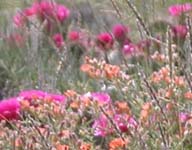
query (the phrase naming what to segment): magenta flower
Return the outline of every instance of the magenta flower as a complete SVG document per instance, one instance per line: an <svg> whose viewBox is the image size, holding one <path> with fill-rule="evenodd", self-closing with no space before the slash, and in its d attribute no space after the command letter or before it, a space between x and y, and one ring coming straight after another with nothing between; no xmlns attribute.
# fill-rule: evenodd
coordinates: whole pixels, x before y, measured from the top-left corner
<svg viewBox="0 0 192 150"><path fill-rule="evenodd" d="M128 122L128 127L132 129L137 129L139 124L138 123L134 117L129 117Z"/></svg>
<svg viewBox="0 0 192 150"><path fill-rule="evenodd" d="M54 34L52 38L56 46L56 47L61 48L63 46L64 42L64 40L62 34L58 33L57 33L55 34Z"/></svg>
<svg viewBox="0 0 192 150"><path fill-rule="evenodd" d="M121 132L128 132L129 129L137 129L138 125L137 121L131 116L131 117L126 114L116 114L114 117L114 121L119 129L120 129Z"/></svg>
<svg viewBox="0 0 192 150"><path fill-rule="evenodd" d="M116 40L120 42L125 40L126 36L128 32L129 31L127 27L121 24L116 24L115 26L114 24L112 31L114 36Z"/></svg>
<svg viewBox="0 0 192 150"><path fill-rule="evenodd" d="M107 93L101 92L94 92L96 93L91 93L91 95L90 95L92 99L96 101L100 104L102 105L111 103L111 99L109 95Z"/></svg>
<svg viewBox="0 0 192 150"><path fill-rule="evenodd" d="M77 31L72 31L68 33L68 39L71 41L78 41L80 37L80 33Z"/></svg>
<svg viewBox="0 0 192 150"><path fill-rule="evenodd" d="M188 30L186 25L177 25L172 27L173 36L179 38L184 39L186 37Z"/></svg>
<svg viewBox="0 0 192 150"><path fill-rule="evenodd" d="M136 52L137 46L135 44L132 43L124 45L122 50L123 54L127 55L128 56L129 56Z"/></svg>
<svg viewBox="0 0 192 150"><path fill-rule="evenodd" d="M35 15L37 12L36 8L32 6L32 7L27 8L23 10L23 14L27 17Z"/></svg>
<svg viewBox="0 0 192 150"><path fill-rule="evenodd" d="M112 35L109 33L105 32L100 34L97 36L97 43L100 48L104 50L107 50L112 48L114 42L113 39Z"/></svg>
<svg viewBox="0 0 192 150"><path fill-rule="evenodd" d="M29 100L30 101L34 99L42 99L40 100L44 99L47 94L46 92L39 90L25 90L27 91L23 91L19 93L19 98L21 98L21 100Z"/></svg>
<svg viewBox="0 0 192 150"><path fill-rule="evenodd" d="M17 98L9 98L11 99L4 100L0 102L0 120L10 120L19 119L19 115L20 107L19 100L18 102Z"/></svg>
<svg viewBox="0 0 192 150"><path fill-rule="evenodd" d="M57 19L61 22L62 22L68 18L70 14L69 8L68 10L64 5L57 5L56 10Z"/></svg>
<svg viewBox="0 0 192 150"><path fill-rule="evenodd" d="M113 132L113 129L111 125L110 127L110 123L108 119L103 115L102 115L97 119L95 120L92 127L93 127L94 131L94 136L97 136L104 137Z"/></svg>
<svg viewBox="0 0 192 150"><path fill-rule="evenodd" d="M128 123L127 119L128 121L128 116L124 115L124 116L121 114L116 114L114 117L114 121L118 128L119 128L121 132L127 132L128 130Z"/></svg>
<svg viewBox="0 0 192 150"><path fill-rule="evenodd" d="M169 14L173 16L179 16L183 13L185 13L192 10L192 4L190 3L187 3L183 4L177 4L173 5L168 8Z"/></svg>
<svg viewBox="0 0 192 150"><path fill-rule="evenodd" d="M190 117L188 113L180 112L179 115L179 120L181 123L185 123Z"/></svg>
<svg viewBox="0 0 192 150"><path fill-rule="evenodd" d="M42 1L40 2L38 8L39 6L39 10L42 16L43 15L49 15L52 14L50 15L54 14L52 12L54 9L54 5L55 7L54 3L53 3L49 1Z"/></svg>
<svg viewBox="0 0 192 150"><path fill-rule="evenodd" d="M21 14L23 13L17 13L13 18L13 23L18 27L22 27L24 25L25 21L25 19L23 15Z"/></svg>

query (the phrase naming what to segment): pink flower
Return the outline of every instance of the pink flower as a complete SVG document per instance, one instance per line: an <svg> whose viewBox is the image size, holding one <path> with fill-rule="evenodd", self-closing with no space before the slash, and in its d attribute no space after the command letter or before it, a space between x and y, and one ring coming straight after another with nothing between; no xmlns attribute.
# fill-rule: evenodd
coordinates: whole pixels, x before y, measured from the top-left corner
<svg viewBox="0 0 192 150"><path fill-rule="evenodd" d="M50 18L54 16L54 12L53 14L54 11L55 3L48 1L44 0L40 2L35 2L32 7L33 7L33 9L37 16L39 16L42 20L46 19L50 20Z"/></svg>
<svg viewBox="0 0 192 150"><path fill-rule="evenodd" d="M80 37L80 33L77 31L72 31L68 33L68 37L70 41L78 41Z"/></svg>
<svg viewBox="0 0 192 150"><path fill-rule="evenodd" d="M17 98L9 98L11 99L4 100L0 102L0 120L10 120L19 119L19 115L20 107L19 100L18 102Z"/></svg>
<svg viewBox="0 0 192 150"><path fill-rule="evenodd" d="M124 54L128 56L132 55L135 51L136 53L137 46L135 44L131 43L129 44L124 45L122 50L123 54Z"/></svg>
<svg viewBox="0 0 192 150"><path fill-rule="evenodd" d="M23 14L28 17L31 16L35 15L37 13L37 9L36 11L35 7L32 6L32 7L27 8L23 10Z"/></svg>
<svg viewBox="0 0 192 150"><path fill-rule="evenodd" d="M113 34L117 41L124 41L128 32L128 28L125 26L121 24L118 24L114 25L112 30Z"/></svg>
<svg viewBox="0 0 192 150"><path fill-rule="evenodd" d="M126 114L116 114L114 117L114 121L119 129L120 129L121 132L126 132L130 129L136 129L138 126L138 124L134 118L129 116Z"/></svg>
<svg viewBox="0 0 192 150"><path fill-rule="evenodd" d="M177 4L173 5L168 8L169 14L173 16L180 16L181 14L192 10L192 4L190 3L186 3L184 4Z"/></svg>
<svg viewBox="0 0 192 150"><path fill-rule="evenodd" d="M28 90L20 92L18 98L19 96L20 100L26 100L30 101L36 99L43 100L47 100L47 99L55 101L61 102L65 101L66 97L63 95L59 94L49 93L39 90Z"/></svg>
<svg viewBox="0 0 192 150"><path fill-rule="evenodd" d="M55 34L54 34L52 38L56 46L56 47L61 48L63 46L64 42L64 40L62 34L58 33L57 33Z"/></svg>
<svg viewBox="0 0 192 150"><path fill-rule="evenodd" d="M90 95L92 99L96 101L100 104L102 105L111 103L111 99L109 95L107 93L101 92L94 92L96 93L91 93L91 95Z"/></svg>
<svg viewBox="0 0 192 150"><path fill-rule="evenodd" d="M188 113L181 112L180 114L179 112L179 120L181 123L185 123L189 118L190 117Z"/></svg>
<svg viewBox="0 0 192 150"><path fill-rule="evenodd" d="M114 119L115 123L122 133L123 132L127 132L128 130L128 124L127 119L128 121L128 117L129 116L125 115L124 116L120 114L116 114L114 117Z"/></svg>
<svg viewBox="0 0 192 150"><path fill-rule="evenodd" d="M21 98L21 100L29 100L30 101L34 99L44 99L47 94L46 92L39 90L25 90L27 91L23 91L19 93L19 98Z"/></svg>
<svg viewBox="0 0 192 150"><path fill-rule="evenodd" d="M113 41L114 43L112 35L109 33L105 32L100 34L97 36L97 43L100 48L106 50L111 49L113 45Z"/></svg>
<svg viewBox="0 0 192 150"><path fill-rule="evenodd" d="M70 14L69 8L68 10L64 5L58 5L56 11L57 19L61 22L62 22L68 18Z"/></svg>
<svg viewBox="0 0 192 150"><path fill-rule="evenodd" d="M173 36L179 38L184 39L186 37L188 30L186 26L187 25L177 25L172 27Z"/></svg>
<svg viewBox="0 0 192 150"><path fill-rule="evenodd" d="M23 13L17 13L13 18L13 20L14 24L18 27L22 27L24 25L25 21L25 19L23 15L21 14Z"/></svg>
<svg viewBox="0 0 192 150"><path fill-rule="evenodd" d="M94 136L97 136L104 137L113 132L113 130L112 125L111 127L109 120L105 117L107 116L102 115L97 119L95 120L92 127L93 127L94 131Z"/></svg>
<svg viewBox="0 0 192 150"><path fill-rule="evenodd" d="M134 117L130 117L129 116L128 123L129 128L136 129L138 128L138 123Z"/></svg>

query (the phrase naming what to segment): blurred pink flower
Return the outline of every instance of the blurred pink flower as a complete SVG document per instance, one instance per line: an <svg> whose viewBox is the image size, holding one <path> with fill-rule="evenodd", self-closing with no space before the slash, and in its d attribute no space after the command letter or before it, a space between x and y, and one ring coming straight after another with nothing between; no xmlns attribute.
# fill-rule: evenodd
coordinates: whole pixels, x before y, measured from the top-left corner
<svg viewBox="0 0 192 150"><path fill-rule="evenodd" d="M112 35L109 33L105 32L100 34L97 36L97 43L100 48L104 50L107 50L112 48L114 42L113 39Z"/></svg>
<svg viewBox="0 0 192 150"><path fill-rule="evenodd" d="M111 99L109 95L107 93L101 92L94 92L96 93L91 93L91 95L90 95L92 99L96 101L100 104L102 105L111 103Z"/></svg>
<svg viewBox="0 0 192 150"><path fill-rule="evenodd" d="M34 99L44 99L47 94L46 92L39 90L26 90L19 93L19 98L22 100L29 100L30 101Z"/></svg>
<svg viewBox="0 0 192 150"><path fill-rule="evenodd" d="M128 116L127 115L117 114L114 116L114 119L115 123L122 133L123 132L128 132L128 124L127 119L128 121Z"/></svg>
<svg viewBox="0 0 192 150"><path fill-rule="evenodd" d="M115 26L114 24L112 31L114 36L116 40L120 42L124 41L129 30L127 27L121 24L116 24Z"/></svg>
<svg viewBox="0 0 192 150"><path fill-rule="evenodd" d="M95 120L92 127L93 127L94 131L94 136L99 136L104 137L113 132L113 130L112 126L110 126L109 120L103 115L102 115L97 119Z"/></svg>
<svg viewBox="0 0 192 150"><path fill-rule="evenodd" d="M190 117L191 116L187 113L181 112L179 114L179 120L181 123L185 123Z"/></svg>
<svg viewBox="0 0 192 150"><path fill-rule="evenodd" d="M184 39L186 37L188 30L186 25L177 25L172 27L173 36L179 38Z"/></svg>
<svg viewBox="0 0 192 150"><path fill-rule="evenodd" d="M0 120L10 120L19 119L20 104L18 100L16 99L18 98L9 98L11 99L4 100L0 102Z"/></svg>
<svg viewBox="0 0 192 150"><path fill-rule="evenodd" d="M186 3L184 4L177 4L173 5L168 8L169 14L173 16L180 16L181 14L192 10L192 4L190 3Z"/></svg>
<svg viewBox="0 0 192 150"><path fill-rule="evenodd" d="M57 33L55 34L54 34L52 38L56 46L56 47L61 48L63 46L64 42L64 40L62 34L58 33Z"/></svg>
<svg viewBox="0 0 192 150"><path fill-rule="evenodd" d="M39 4L38 8L42 16L43 15L49 15L52 14L50 15L54 14L52 12L54 9L55 4L53 2L44 0L44 1L39 2Z"/></svg>
<svg viewBox="0 0 192 150"><path fill-rule="evenodd" d="M23 13L17 13L13 18L13 22L16 26L17 27L22 27L24 25L25 21L25 19L23 15L21 14Z"/></svg>
<svg viewBox="0 0 192 150"><path fill-rule="evenodd" d="M131 116L130 116L126 114L117 114L114 116L114 120L117 126L120 130L122 132L128 132L129 128L132 129L137 129L138 125L137 121Z"/></svg>
<svg viewBox="0 0 192 150"><path fill-rule="evenodd" d="M56 10L57 19L61 22L62 22L68 18L70 14L70 12L68 8L67 8L63 5L57 5Z"/></svg>
<svg viewBox="0 0 192 150"><path fill-rule="evenodd" d="M77 31L72 31L68 33L68 39L71 41L78 41L80 37L80 33Z"/></svg>
<svg viewBox="0 0 192 150"><path fill-rule="evenodd" d="M37 12L35 8L36 7L31 6L33 7L29 7L23 10L23 14L27 17L35 15Z"/></svg>
<svg viewBox="0 0 192 150"><path fill-rule="evenodd" d="M132 43L129 44L127 44L123 46L122 53L125 55L129 56L136 52L137 47L138 46Z"/></svg>

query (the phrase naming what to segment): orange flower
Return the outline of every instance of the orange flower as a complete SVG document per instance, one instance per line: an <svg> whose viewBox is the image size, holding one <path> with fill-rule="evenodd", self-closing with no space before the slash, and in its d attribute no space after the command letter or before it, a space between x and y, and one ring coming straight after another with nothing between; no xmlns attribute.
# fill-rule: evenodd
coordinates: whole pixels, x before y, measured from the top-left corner
<svg viewBox="0 0 192 150"><path fill-rule="evenodd" d="M53 114L56 115L60 115L61 114L61 110L59 106L55 104L54 106L53 104Z"/></svg>
<svg viewBox="0 0 192 150"><path fill-rule="evenodd" d="M115 102L115 106L117 110L116 109L117 113L123 114L121 113L125 113L129 115L131 114L130 110L127 104L127 102L123 102L117 101Z"/></svg>
<svg viewBox="0 0 192 150"><path fill-rule="evenodd" d="M164 62L165 60L166 59L164 54L160 54L157 50L151 57L152 59L160 62Z"/></svg>
<svg viewBox="0 0 192 150"><path fill-rule="evenodd" d="M111 79L118 76L120 72L120 70L119 66L112 65L108 64L105 64L104 68L106 76L108 79Z"/></svg>
<svg viewBox="0 0 192 150"><path fill-rule="evenodd" d="M20 101L21 109L26 110L30 108L30 104L29 101L25 100L21 100L23 101Z"/></svg>
<svg viewBox="0 0 192 150"><path fill-rule="evenodd" d="M57 144L56 146L56 150L69 150L69 146L67 145Z"/></svg>
<svg viewBox="0 0 192 150"><path fill-rule="evenodd" d="M90 98L85 96L85 97L82 98L81 101L84 107L87 107L91 105L91 101Z"/></svg>
<svg viewBox="0 0 192 150"><path fill-rule="evenodd" d="M181 87L185 85L185 83L184 78L180 76L176 76L174 79L175 86L176 85Z"/></svg>
<svg viewBox="0 0 192 150"><path fill-rule="evenodd" d="M192 92L188 91L190 92L186 92L184 95L185 98L191 100L192 100Z"/></svg>
<svg viewBox="0 0 192 150"><path fill-rule="evenodd" d="M91 145L89 144L83 143L85 144L81 144L80 149L81 150L91 150Z"/></svg>
<svg viewBox="0 0 192 150"><path fill-rule="evenodd" d="M163 78L167 77L169 74L169 69L165 67L163 67L162 69L161 67L160 74L162 74Z"/></svg>
<svg viewBox="0 0 192 150"><path fill-rule="evenodd" d="M170 111L171 109L172 111L174 107L174 103L170 103L172 102L166 104L166 109Z"/></svg>
<svg viewBox="0 0 192 150"><path fill-rule="evenodd" d="M152 104L149 102L147 102L143 104L142 109L145 110L150 110L152 108Z"/></svg>
<svg viewBox="0 0 192 150"><path fill-rule="evenodd" d="M165 76L167 77L164 77L164 81L168 84L172 83L171 82L171 78L169 76Z"/></svg>
<svg viewBox="0 0 192 150"><path fill-rule="evenodd" d="M82 71L86 73L91 77L93 78L98 77L99 74L100 76L100 70L97 69L93 66L89 64L83 64L80 69Z"/></svg>
<svg viewBox="0 0 192 150"><path fill-rule="evenodd" d="M125 141L120 138L117 138L113 139L111 142L110 140L109 147L110 149L108 150L116 150L122 148L124 148L126 143L125 142Z"/></svg>
<svg viewBox="0 0 192 150"><path fill-rule="evenodd" d="M145 103L142 107L142 109L140 115L140 120L145 122L148 118L151 112L152 106L150 102Z"/></svg>
<svg viewBox="0 0 192 150"><path fill-rule="evenodd" d="M78 94L74 91L72 90L66 90L68 91L64 92L64 95L68 97L74 97Z"/></svg>
<svg viewBox="0 0 192 150"><path fill-rule="evenodd" d="M145 122L148 118L149 116L149 111L143 110L141 110L140 116L140 120Z"/></svg>
<svg viewBox="0 0 192 150"><path fill-rule="evenodd" d="M166 91L165 96L167 98L171 98L171 97L173 94L173 90L174 89L170 88Z"/></svg>
<svg viewBox="0 0 192 150"><path fill-rule="evenodd" d="M77 111L78 110L80 106L80 102L78 101L74 101L70 103L70 107L75 111Z"/></svg>

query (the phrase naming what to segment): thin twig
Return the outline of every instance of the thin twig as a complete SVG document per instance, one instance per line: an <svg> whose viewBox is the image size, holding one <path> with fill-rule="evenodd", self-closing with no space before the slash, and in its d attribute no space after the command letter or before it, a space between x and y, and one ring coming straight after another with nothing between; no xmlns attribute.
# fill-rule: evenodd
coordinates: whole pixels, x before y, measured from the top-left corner
<svg viewBox="0 0 192 150"><path fill-rule="evenodd" d="M165 147L166 150L167 148L167 144L165 139L164 132L162 128L160 123L158 121L158 125L160 132L163 142L163 143Z"/></svg>
<svg viewBox="0 0 192 150"><path fill-rule="evenodd" d="M150 36L151 35L144 22L141 16L134 5L129 1L131 0L125 0L128 5L131 9L140 23L144 30L147 36Z"/></svg>
<svg viewBox="0 0 192 150"><path fill-rule="evenodd" d="M119 18L123 18L122 17L119 7L118 7L116 2L114 0L110 0L110 1L112 4L112 5L117 13L119 17Z"/></svg>

